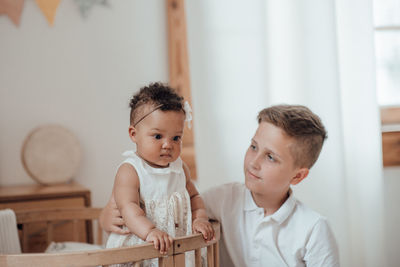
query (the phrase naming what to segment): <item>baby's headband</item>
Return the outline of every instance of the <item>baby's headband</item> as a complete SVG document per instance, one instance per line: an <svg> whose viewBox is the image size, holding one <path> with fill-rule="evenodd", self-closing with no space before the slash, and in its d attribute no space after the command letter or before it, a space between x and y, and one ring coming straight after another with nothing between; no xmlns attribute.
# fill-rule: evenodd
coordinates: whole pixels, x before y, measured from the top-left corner
<svg viewBox="0 0 400 267"><path fill-rule="evenodd" d="M192 110L188 101L185 101L184 104L183 109L185 112L186 117L185 118L185 122L188 122L188 128L191 129L192 114ZM136 127L136 125L149 115L155 111L159 109L164 105L162 104L160 104L140 118L140 119L132 125L135 127Z"/></svg>

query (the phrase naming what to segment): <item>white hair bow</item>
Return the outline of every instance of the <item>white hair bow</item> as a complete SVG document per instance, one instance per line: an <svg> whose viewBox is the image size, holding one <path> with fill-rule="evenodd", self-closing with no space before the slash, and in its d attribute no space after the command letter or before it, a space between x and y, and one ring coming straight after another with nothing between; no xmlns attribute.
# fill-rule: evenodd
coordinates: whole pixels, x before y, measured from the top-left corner
<svg viewBox="0 0 400 267"><path fill-rule="evenodd" d="M191 122L193 118L192 115L192 110L189 103L187 102L189 101L185 101L184 103L184 107L183 108L185 112L186 115L185 122L188 122L188 128L191 129Z"/></svg>

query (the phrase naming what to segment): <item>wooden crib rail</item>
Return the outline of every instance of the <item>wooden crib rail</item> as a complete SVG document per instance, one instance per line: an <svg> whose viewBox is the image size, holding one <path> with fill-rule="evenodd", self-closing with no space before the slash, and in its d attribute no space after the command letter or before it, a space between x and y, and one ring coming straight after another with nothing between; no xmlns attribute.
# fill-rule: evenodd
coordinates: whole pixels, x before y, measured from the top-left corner
<svg viewBox="0 0 400 267"><path fill-rule="evenodd" d="M160 267L181 267L185 266L185 259L184 252L195 250L195 267L201 267L201 256L200 249L207 246L207 259L208 267L219 267L219 260L218 253L219 248L218 244L220 237L220 224L217 222L211 222L215 233L215 240L206 243L200 234L191 235L174 239L173 245L165 255L160 254L158 250L155 250L152 244L146 244L129 247L64 253L54 253L50 254L40 253L27 253L11 255L0 255L0 266L82 266L106 266L112 264L131 262L136 262L138 267L140 262L146 259L158 258ZM17 223L47 222L49 226L56 221L61 220L79 220L92 220L97 219L101 209L93 208L73 208L69 209L56 209L44 211L38 210L34 212L30 211L25 213L21 212L17 212Z"/></svg>

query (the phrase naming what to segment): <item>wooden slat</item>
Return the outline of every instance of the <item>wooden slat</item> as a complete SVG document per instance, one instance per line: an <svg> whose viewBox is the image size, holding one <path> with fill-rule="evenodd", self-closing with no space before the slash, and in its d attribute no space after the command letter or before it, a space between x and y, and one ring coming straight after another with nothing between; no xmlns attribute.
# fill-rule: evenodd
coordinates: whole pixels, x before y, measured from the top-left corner
<svg viewBox="0 0 400 267"><path fill-rule="evenodd" d="M178 253L180 254L175 254L173 257L174 267L185 267L185 254L183 253Z"/></svg>
<svg viewBox="0 0 400 267"><path fill-rule="evenodd" d="M201 248L197 248L199 249L195 249L195 267L202 267L201 254Z"/></svg>
<svg viewBox="0 0 400 267"><path fill-rule="evenodd" d="M73 219L73 240L77 242L79 241L79 221L75 219L74 221Z"/></svg>
<svg viewBox="0 0 400 267"><path fill-rule="evenodd" d="M187 43L186 20L185 15L184 0L167 0L168 33L169 68L169 76L170 80L169 82L172 87L177 89L180 94L189 102L191 102L190 79L188 53ZM192 140L186 142L194 142Z"/></svg>
<svg viewBox="0 0 400 267"><path fill-rule="evenodd" d="M52 221L48 221L50 222L47 222L47 245L48 245L54 240L53 235L54 231L54 227L53 227L54 225Z"/></svg>
<svg viewBox="0 0 400 267"><path fill-rule="evenodd" d="M29 224L24 224L22 227L22 245L21 243L22 247L22 251L26 250L28 246L29 234Z"/></svg>
<svg viewBox="0 0 400 267"><path fill-rule="evenodd" d="M161 257L158 259L159 265L159 267L174 267L173 257L169 256L167 257Z"/></svg>
<svg viewBox="0 0 400 267"><path fill-rule="evenodd" d="M182 147L181 156L181 157L187 165L189 167L190 175L192 180L196 180L196 176L193 176L193 174L196 175L197 171L195 159L195 150L194 145L187 145Z"/></svg>
<svg viewBox="0 0 400 267"><path fill-rule="evenodd" d="M214 267L214 252L213 247L214 249L213 245L211 245L207 247L207 267Z"/></svg>
<svg viewBox="0 0 400 267"><path fill-rule="evenodd" d="M43 210L48 209L63 208L84 207L85 201L83 197L73 197L69 198L59 198L46 200L46 199L22 201L11 202L4 202L0 203L0 209L10 208L16 211L22 211L39 210L37 209Z"/></svg>
<svg viewBox="0 0 400 267"><path fill-rule="evenodd" d="M169 64L169 82L172 87L177 89L180 94L192 105L191 97L189 63L187 41L186 19L185 15L184 0L166 0L167 6L168 28L168 42ZM187 164L191 173L191 178L195 180L197 176L195 165L195 157L194 153L183 153L182 158ZM183 137L183 152L188 147L194 149L194 129L189 129L185 125L185 133Z"/></svg>
<svg viewBox="0 0 400 267"><path fill-rule="evenodd" d="M28 210L24 210L16 211L16 215L18 223L45 222L47 221L68 220L72 218L80 220L87 220L98 219L99 215L101 211L101 208L56 208L54 209L50 209L42 210L44 209Z"/></svg>
<svg viewBox="0 0 400 267"><path fill-rule="evenodd" d="M96 244L101 245L103 244L103 231L101 227L99 222L97 220L97 240Z"/></svg>
<svg viewBox="0 0 400 267"><path fill-rule="evenodd" d="M215 267L219 267L220 266L219 261L219 242L218 242L213 245L214 249L214 265Z"/></svg>
<svg viewBox="0 0 400 267"><path fill-rule="evenodd" d="M0 186L0 203L9 203L13 201L36 200L51 199L58 198L62 198L85 197L87 206L91 205L90 204L90 191L79 184L75 182L72 182L68 184L61 184L46 186L36 184L32 185Z"/></svg>

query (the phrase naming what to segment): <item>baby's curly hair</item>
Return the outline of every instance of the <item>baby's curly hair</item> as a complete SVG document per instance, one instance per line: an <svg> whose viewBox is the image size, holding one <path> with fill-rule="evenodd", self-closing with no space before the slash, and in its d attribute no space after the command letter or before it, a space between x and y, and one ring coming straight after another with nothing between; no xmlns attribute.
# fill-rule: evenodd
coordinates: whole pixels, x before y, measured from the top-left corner
<svg viewBox="0 0 400 267"><path fill-rule="evenodd" d="M134 94L130 101L129 105L131 109L130 116L130 124L134 125L137 120L138 110L145 105L151 105L155 107L159 106L159 109L163 111L181 111L185 114L184 105L184 98L178 94L175 90L166 84L159 82L155 82L141 88L138 93Z"/></svg>

